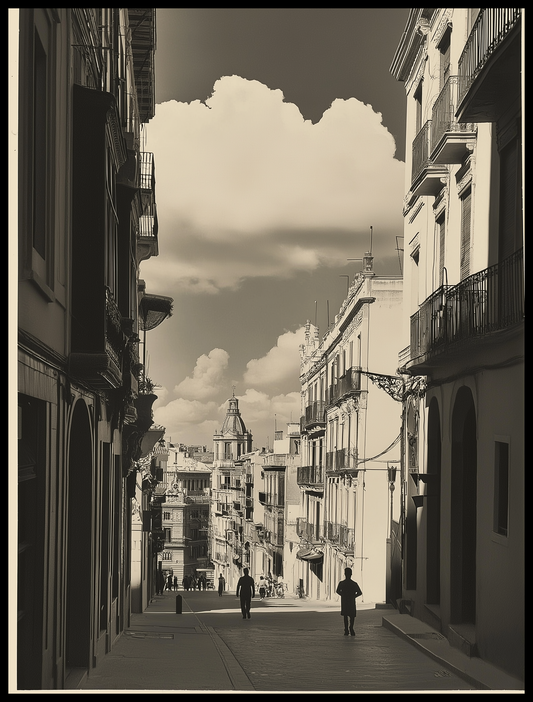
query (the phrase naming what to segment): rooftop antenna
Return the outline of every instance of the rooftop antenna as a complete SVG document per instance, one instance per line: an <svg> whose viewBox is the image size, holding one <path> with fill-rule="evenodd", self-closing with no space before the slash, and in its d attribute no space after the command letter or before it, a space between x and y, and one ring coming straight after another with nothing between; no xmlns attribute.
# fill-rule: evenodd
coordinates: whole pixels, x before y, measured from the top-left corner
<svg viewBox="0 0 533 702"><path fill-rule="evenodd" d="M372 242L373 232L373 228L374 227L370 226L370 253L372 256Z"/></svg>
<svg viewBox="0 0 533 702"><path fill-rule="evenodd" d="M315 299L315 329L317 326L317 302Z"/></svg>

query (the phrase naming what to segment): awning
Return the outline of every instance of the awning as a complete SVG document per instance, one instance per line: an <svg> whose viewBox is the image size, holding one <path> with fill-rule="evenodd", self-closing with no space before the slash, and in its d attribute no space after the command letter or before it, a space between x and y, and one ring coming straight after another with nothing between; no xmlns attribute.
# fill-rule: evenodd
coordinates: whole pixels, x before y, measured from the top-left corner
<svg viewBox="0 0 533 702"><path fill-rule="evenodd" d="M298 559L309 562L318 563L323 560L323 552L315 551L311 549L300 549L296 555Z"/></svg>
<svg viewBox="0 0 533 702"><path fill-rule="evenodd" d="M139 305L139 310L141 326L141 330L148 331L154 329L168 317L172 316L173 299L169 297L145 293L141 299Z"/></svg>

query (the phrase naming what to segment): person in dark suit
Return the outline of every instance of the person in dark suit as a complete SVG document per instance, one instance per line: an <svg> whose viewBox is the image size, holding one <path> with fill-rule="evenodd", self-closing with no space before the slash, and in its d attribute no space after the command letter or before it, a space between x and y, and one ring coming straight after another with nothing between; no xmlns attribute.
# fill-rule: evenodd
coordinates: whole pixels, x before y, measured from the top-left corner
<svg viewBox="0 0 533 702"><path fill-rule="evenodd" d="M243 619L250 618L251 601L255 594L255 584L253 578L248 574L249 572L248 568L244 568L243 575L239 579L237 585L236 596L240 597L241 609Z"/></svg>
<svg viewBox="0 0 533 702"><path fill-rule="evenodd" d="M352 571L350 568L345 568L345 579L338 584L336 592L341 598L341 614L344 618L344 635L350 634L355 637L354 622L356 615L356 598L362 595L359 585L351 579Z"/></svg>

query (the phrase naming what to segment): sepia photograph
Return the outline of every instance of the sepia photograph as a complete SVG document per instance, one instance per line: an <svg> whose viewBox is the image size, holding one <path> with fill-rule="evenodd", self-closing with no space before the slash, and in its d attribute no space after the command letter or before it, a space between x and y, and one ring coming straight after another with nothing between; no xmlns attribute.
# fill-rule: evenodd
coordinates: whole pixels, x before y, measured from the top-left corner
<svg viewBox="0 0 533 702"><path fill-rule="evenodd" d="M9 465L8 692L12 694L225 694L525 694L524 363L524 8L8 8L8 405Z"/></svg>

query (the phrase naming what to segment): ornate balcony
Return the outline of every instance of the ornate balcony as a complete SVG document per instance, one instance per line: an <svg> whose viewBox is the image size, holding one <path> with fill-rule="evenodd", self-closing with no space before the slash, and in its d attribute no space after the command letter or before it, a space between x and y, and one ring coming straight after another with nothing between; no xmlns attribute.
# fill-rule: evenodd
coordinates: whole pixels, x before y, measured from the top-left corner
<svg viewBox="0 0 533 702"><path fill-rule="evenodd" d="M131 33L131 44L133 56L135 83L140 116L141 120L146 123L155 116L155 59L156 37L156 8L128 8L128 16Z"/></svg>
<svg viewBox="0 0 533 702"><path fill-rule="evenodd" d="M358 367L352 367L342 376L338 378L337 383L329 387L328 398L330 404L335 404L345 399L351 395L361 391L361 369Z"/></svg>
<svg viewBox="0 0 533 702"><path fill-rule="evenodd" d="M443 286L426 299L419 309L411 318L411 337L409 369L418 368L423 371L431 359L446 352L461 342L469 340L482 339L493 333L507 329L523 322L524 314L524 294L523 249L520 249L504 261L472 275L454 286Z"/></svg>
<svg viewBox="0 0 533 702"><path fill-rule="evenodd" d="M354 529L341 524L325 521L325 538L331 543L348 552L353 552L355 540L354 537Z"/></svg>
<svg viewBox="0 0 533 702"><path fill-rule="evenodd" d="M93 388L106 390L119 388L122 384L122 364L126 341L122 328L120 311L109 288L105 287L103 291L94 298L91 317L86 319L84 325L84 334L76 338L69 360L71 374L90 383Z"/></svg>
<svg viewBox="0 0 533 702"><path fill-rule="evenodd" d="M325 427L326 419L325 413L326 405L324 401L315 401L306 407L304 421L303 423L306 430L313 426Z"/></svg>
<svg viewBox="0 0 533 702"><path fill-rule="evenodd" d="M448 176L448 171L445 165L439 164L435 164L431 159L431 134L432 120L428 120L414 139L412 149L412 161L411 196L414 198L419 196L436 195L443 187Z"/></svg>
<svg viewBox="0 0 533 702"><path fill-rule="evenodd" d="M494 122L514 101L519 100L521 89L521 8L485 8L480 10L464 49L458 61L458 73L459 85L457 119L462 122Z"/></svg>
<svg viewBox="0 0 533 702"><path fill-rule="evenodd" d="M323 466L299 466L297 469L297 483L301 486L307 486L311 488L318 488L323 489L324 481L324 471Z"/></svg>
<svg viewBox="0 0 533 702"><path fill-rule="evenodd" d="M475 124L458 122L455 115L458 91L458 76L450 76L443 87L433 106L430 133L431 162L435 164L461 164L464 159L473 148L475 141L477 128Z"/></svg>
<svg viewBox="0 0 533 702"><path fill-rule="evenodd" d="M139 218L137 244L137 257L138 263L153 256L157 256L159 252L158 245L158 226L157 209L155 199L155 165L153 152L139 152L139 184L141 196L141 214Z"/></svg>

